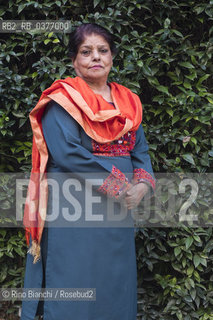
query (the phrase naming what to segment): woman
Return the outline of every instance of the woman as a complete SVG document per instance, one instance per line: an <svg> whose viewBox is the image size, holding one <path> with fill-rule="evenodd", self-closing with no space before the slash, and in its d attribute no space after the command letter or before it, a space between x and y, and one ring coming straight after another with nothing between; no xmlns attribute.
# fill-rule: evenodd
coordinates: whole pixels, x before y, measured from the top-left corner
<svg viewBox="0 0 213 320"><path fill-rule="evenodd" d="M154 189L155 184L146 141L141 124L142 118L142 108L139 98L128 89L116 83L108 83L107 79L112 66L115 49L111 34L105 29L95 24L81 24L70 36L70 52L77 78L54 81L53 85L44 91L37 105L29 114L34 135L31 179L29 185L24 218L27 239L31 246L27 258L24 288L96 288L96 299L92 301L55 300L42 302L34 301L23 301L21 320L33 320L36 314L44 314L44 320L135 320L137 312L137 290L134 230L129 210L136 207L150 188ZM54 176L63 192L64 181L69 181L69 173L74 173L79 188L75 194L75 202L80 203L81 220L73 219L70 227L61 227L61 217L68 198L60 191L59 199L54 192L47 198L47 178ZM91 196L95 201L92 211L97 223L86 224L86 215L90 206L87 192L89 188L86 181L87 173L91 173L101 185L95 187ZM115 208L116 213L127 212L117 223L108 224L107 207ZM60 209L55 229L49 221L44 222L45 218L54 211L53 203L57 205L60 200ZM74 204L71 200L69 208L75 216Z"/></svg>

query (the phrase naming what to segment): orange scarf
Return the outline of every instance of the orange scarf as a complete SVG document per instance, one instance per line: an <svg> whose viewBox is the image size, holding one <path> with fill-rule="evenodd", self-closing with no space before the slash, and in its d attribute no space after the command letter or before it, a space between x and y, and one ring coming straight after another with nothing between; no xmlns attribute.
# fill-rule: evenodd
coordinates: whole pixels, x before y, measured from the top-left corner
<svg viewBox="0 0 213 320"><path fill-rule="evenodd" d="M30 120L33 133L32 166L25 207L23 223L25 227L27 244L29 245L30 234L32 239L32 245L28 252L34 256L34 263L36 263L40 257L40 244L46 216L47 203L48 197L48 187L46 177L46 167L48 159L48 152L42 129L41 118L47 104L52 100L56 102L68 112L79 124L84 130L88 136L100 143L110 142L119 138L129 131L136 131L142 120L142 106L139 97L127 88L114 82L110 83L111 93L115 108L110 104L100 95L93 92L84 80L79 77L73 78L68 77L64 80L58 79L48 88L44 90L36 106L30 113Z"/></svg>

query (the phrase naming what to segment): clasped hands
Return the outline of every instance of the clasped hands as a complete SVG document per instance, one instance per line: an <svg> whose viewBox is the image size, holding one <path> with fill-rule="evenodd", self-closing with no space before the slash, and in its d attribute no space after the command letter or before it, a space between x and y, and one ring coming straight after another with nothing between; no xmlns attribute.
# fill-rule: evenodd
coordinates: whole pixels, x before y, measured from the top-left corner
<svg viewBox="0 0 213 320"><path fill-rule="evenodd" d="M141 182L140 183L133 185L134 184L130 184L130 188L128 190L125 194L123 198L124 204L128 209L132 209L138 206L140 202L148 191L149 190L149 186L145 183Z"/></svg>

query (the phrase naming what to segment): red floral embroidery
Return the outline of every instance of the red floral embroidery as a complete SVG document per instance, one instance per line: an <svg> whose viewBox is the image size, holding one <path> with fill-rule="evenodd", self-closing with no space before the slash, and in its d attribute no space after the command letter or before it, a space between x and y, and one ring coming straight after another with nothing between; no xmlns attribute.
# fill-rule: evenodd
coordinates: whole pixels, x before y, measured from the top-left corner
<svg viewBox="0 0 213 320"><path fill-rule="evenodd" d="M93 153L94 155L103 156L130 156L130 152L134 147L136 139L136 133L137 132L133 131L127 133L117 140L112 141L112 142L101 144L93 140L92 139Z"/></svg>
<svg viewBox="0 0 213 320"><path fill-rule="evenodd" d="M128 190L130 186L128 179L121 171L114 166L113 166L111 174L105 179L103 184L99 187L99 191L112 197L118 198Z"/></svg>
<svg viewBox="0 0 213 320"><path fill-rule="evenodd" d="M140 169L134 169L133 174L133 183L136 184L142 182L148 183L148 184L152 186L153 190L155 190L155 180L152 176L152 175L148 173L148 172L143 169L139 168Z"/></svg>

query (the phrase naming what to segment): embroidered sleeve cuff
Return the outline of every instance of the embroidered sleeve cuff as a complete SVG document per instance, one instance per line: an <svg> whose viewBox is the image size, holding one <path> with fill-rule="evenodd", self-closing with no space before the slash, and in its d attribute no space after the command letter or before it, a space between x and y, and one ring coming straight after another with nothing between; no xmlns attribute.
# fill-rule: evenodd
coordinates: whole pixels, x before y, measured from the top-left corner
<svg viewBox="0 0 213 320"><path fill-rule="evenodd" d="M128 178L118 169L114 166L113 166L111 174L105 179L103 183L99 188L98 190L104 194L106 194L111 197L113 197L117 199L121 197L122 195L126 193L126 191L130 188L131 184L129 182Z"/></svg>
<svg viewBox="0 0 213 320"><path fill-rule="evenodd" d="M147 183L150 187L151 186L154 191L155 189L155 180L152 176L152 175L148 173L148 172L141 168L139 169L134 169L133 174L133 184L137 184L141 182Z"/></svg>

